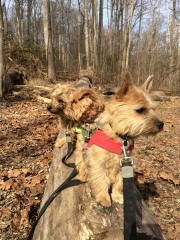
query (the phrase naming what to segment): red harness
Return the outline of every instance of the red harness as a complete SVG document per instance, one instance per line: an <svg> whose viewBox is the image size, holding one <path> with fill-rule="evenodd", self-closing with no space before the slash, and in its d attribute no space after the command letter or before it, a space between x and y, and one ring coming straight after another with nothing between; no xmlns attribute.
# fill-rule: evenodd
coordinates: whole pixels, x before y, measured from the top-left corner
<svg viewBox="0 0 180 240"><path fill-rule="evenodd" d="M122 148L122 144L121 142L117 142L113 139L109 137L100 129L98 129L93 135L90 140L86 147L83 151L84 152L94 144L104 149L117 154L121 154L123 153ZM134 141L130 146L128 150L133 150L134 148Z"/></svg>

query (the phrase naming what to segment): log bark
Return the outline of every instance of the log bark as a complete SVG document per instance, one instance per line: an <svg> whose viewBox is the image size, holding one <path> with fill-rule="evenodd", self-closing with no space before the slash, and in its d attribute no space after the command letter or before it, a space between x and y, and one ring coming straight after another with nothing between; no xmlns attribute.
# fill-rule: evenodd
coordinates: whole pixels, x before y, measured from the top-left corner
<svg viewBox="0 0 180 240"><path fill-rule="evenodd" d="M14 86L15 90L27 89L30 90L36 89L41 90L47 92L49 92L52 88L44 86L37 86L33 85L35 86L25 85L16 85Z"/></svg>
<svg viewBox="0 0 180 240"><path fill-rule="evenodd" d="M123 240L123 205L114 202L111 207L107 208L100 205L95 202L87 183L85 183L63 190L54 200L44 213L35 229L33 240L42 240L46 239L51 240L101 240ZM137 224L138 240L168 240L163 234L153 215L148 208L135 186L134 188L136 203L136 212ZM73 169L62 164L61 159L66 155L67 147L65 144L61 149L55 148L54 156L52 161L51 168L47 184L42 201L41 208L45 202L54 190L69 176ZM68 159L68 162L74 162L76 152ZM64 137L65 133L65 130L61 130L59 134L58 138ZM78 178L77 174L76 178Z"/></svg>

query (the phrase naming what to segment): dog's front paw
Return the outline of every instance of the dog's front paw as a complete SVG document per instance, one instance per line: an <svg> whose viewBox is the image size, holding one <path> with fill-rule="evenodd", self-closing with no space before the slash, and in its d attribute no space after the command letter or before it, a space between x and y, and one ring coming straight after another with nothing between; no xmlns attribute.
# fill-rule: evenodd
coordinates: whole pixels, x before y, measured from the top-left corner
<svg viewBox="0 0 180 240"><path fill-rule="evenodd" d="M88 172L86 167L82 159L79 160L82 160L78 162L79 159L77 158L75 162L76 168L79 174L79 180L83 182L87 182L89 178L88 176Z"/></svg>
<svg viewBox="0 0 180 240"><path fill-rule="evenodd" d="M96 201L100 203L102 206L109 207L111 206L111 200L109 194L105 195L101 195L97 197L96 196Z"/></svg>
<svg viewBox="0 0 180 240"><path fill-rule="evenodd" d="M123 204L124 201L123 194L116 193L112 193L111 196L113 201L118 203Z"/></svg>
<svg viewBox="0 0 180 240"><path fill-rule="evenodd" d="M64 137L65 138L58 139L56 143L55 142L55 147L59 147L60 149L65 143L66 145L66 138Z"/></svg>
<svg viewBox="0 0 180 240"><path fill-rule="evenodd" d="M79 180L82 182L87 182L89 178L88 179L88 174L83 174L83 175L79 173Z"/></svg>

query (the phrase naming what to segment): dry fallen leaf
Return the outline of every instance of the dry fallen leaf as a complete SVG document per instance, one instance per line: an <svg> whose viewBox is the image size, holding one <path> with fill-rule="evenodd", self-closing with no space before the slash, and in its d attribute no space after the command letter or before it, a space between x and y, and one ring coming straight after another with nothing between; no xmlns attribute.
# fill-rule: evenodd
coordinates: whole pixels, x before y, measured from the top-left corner
<svg viewBox="0 0 180 240"><path fill-rule="evenodd" d="M31 170L26 168L22 168L21 170L26 176L26 174L31 172Z"/></svg>
<svg viewBox="0 0 180 240"><path fill-rule="evenodd" d="M6 190L10 189L13 183L13 180L11 179L9 179L3 183L1 187L2 190Z"/></svg>
<svg viewBox="0 0 180 240"><path fill-rule="evenodd" d="M41 182L41 176L33 176L31 182L32 183L29 185L34 186L37 184Z"/></svg>
<svg viewBox="0 0 180 240"><path fill-rule="evenodd" d="M6 208L2 208L1 212L0 210L1 218L2 219L9 219L10 218L12 213L10 209Z"/></svg>
<svg viewBox="0 0 180 240"><path fill-rule="evenodd" d="M168 181L172 181L175 185L179 185L180 184L180 180L175 178L172 173L169 174L165 172L160 172L159 174L161 178Z"/></svg>
<svg viewBox="0 0 180 240"><path fill-rule="evenodd" d="M17 169L15 169L8 172L8 178L14 177L18 177L21 173L21 170Z"/></svg>

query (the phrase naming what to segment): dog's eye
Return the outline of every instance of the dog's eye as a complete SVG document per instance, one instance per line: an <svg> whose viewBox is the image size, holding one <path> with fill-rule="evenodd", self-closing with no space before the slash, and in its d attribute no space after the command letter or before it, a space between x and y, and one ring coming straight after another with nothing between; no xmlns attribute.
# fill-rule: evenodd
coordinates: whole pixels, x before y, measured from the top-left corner
<svg viewBox="0 0 180 240"><path fill-rule="evenodd" d="M63 103L65 102L61 99L59 99L58 101L59 103Z"/></svg>
<svg viewBox="0 0 180 240"><path fill-rule="evenodd" d="M142 108L144 107L141 108L136 110L137 113L141 114L145 113L146 109L147 108Z"/></svg>

